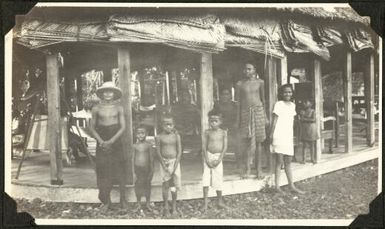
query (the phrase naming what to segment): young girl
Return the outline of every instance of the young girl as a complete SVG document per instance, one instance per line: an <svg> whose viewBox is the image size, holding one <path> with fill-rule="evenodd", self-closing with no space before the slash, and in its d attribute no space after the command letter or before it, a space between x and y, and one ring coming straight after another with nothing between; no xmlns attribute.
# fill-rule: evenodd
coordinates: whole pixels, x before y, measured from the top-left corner
<svg viewBox="0 0 385 229"><path fill-rule="evenodd" d="M274 153L276 163L275 164L275 187L277 192L282 193L279 184L282 163L284 163L285 172L288 180L289 186L292 191L296 193L302 194L304 192L295 187L292 179L291 162L292 158L294 154L293 133L294 116L296 115L295 104L291 101L293 93L293 90L290 84L285 84L280 89L281 100L276 103L274 107L273 114L272 124L270 133L270 137L272 148L272 153Z"/></svg>
<svg viewBox="0 0 385 229"><path fill-rule="evenodd" d="M310 149L311 161L314 165L316 162L315 152L316 150L316 141L319 137L316 130L316 117L314 109L312 109L312 104L311 100L308 99L303 102L304 110L302 110L300 114L301 130L301 139L303 144L302 153L303 155L301 163L305 164L306 158L306 152L305 154L306 146L308 145Z"/></svg>

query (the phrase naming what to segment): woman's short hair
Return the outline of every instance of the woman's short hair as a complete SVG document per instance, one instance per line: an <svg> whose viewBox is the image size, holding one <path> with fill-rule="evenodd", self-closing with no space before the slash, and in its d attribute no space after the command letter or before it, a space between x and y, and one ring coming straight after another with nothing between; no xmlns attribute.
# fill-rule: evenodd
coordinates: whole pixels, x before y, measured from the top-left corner
<svg viewBox="0 0 385 229"><path fill-rule="evenodd" d="M288 84L290 83L282 85L279 87L278 94L278 100L283 100L283 92L285 88L290 88L293 93L294 96L294 90L292 84Z"/></svg>

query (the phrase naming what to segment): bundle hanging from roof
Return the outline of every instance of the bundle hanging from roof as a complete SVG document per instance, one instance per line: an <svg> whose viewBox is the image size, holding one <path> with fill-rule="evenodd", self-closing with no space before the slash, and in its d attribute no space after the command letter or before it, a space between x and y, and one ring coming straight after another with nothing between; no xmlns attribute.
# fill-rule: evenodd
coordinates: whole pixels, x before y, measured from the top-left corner
<svg viewBox="0 0 385 229"><path fill-rule="evenodd" d="M324 46L328 47L336 45L339 45L343 43L343 38L341 32L337 31L339 30L329 25L317 25L315 28L314 33L315 31L315 36L321 41Z"/></svg>
<svg viewBox="0 0 385 229"><path fill-rule="evenodd" d="M352 28L345 32L347 42L349 45L353 50L354 51L359 51L366 48L370 48L373 49L374 47L370 34L364 30L360 28Z"/></svg>
<svg viewBox="0 0 385 229"><path fill-rule="evenodd" d="M216 53L225 49L224 44L225 29L217 17L213 15L195 16L150 16L114 15L109 18L107 28L107 32L111 41L145 42L156 43L162 43L171 46L201 52L207 52Z"/></svg>
<svg viewBox="0 0 385 229"><path fill-rule="evenodd" d="M226 17L222 19L224 24L226 28L226 33L225 40L226 46L234 47L238 47L250 50L256 52L268 54L277 57L282 57L285 55L280 42L280 28L279 23L277 20L265 18L251 19L240 19L232 17Z"/></svg>
<svg viewBox="0 0 385 229"><path fill-rule="evenodd" d="M303 23L299 23L292 20L289 20L281 24L281 42L283 46L287 52L293 52L298 53L311 52L321 57L326 60L330 60L330 54L328 49L320 42L315 41L313 37L313 29L309 26Z"/></svg>

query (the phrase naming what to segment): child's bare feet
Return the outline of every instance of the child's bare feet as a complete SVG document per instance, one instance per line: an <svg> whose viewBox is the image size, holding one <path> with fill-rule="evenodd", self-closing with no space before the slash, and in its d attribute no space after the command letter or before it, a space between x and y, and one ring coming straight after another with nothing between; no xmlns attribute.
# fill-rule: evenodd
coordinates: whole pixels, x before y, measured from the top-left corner
<svg viewBox="0 0 385 229"><path fill-rule="evenodd" d="M172 216L176 216L177 214L177 210L176 206L172 206L171 212L172 210Z"/></svg>
<svg viewBox="0 0 385 229"><path fill-rule="evenodd" d="M299 194L305 194L305 192L299 189L293 185L293 186L290 187L291 191L291 192Z"/></svg>
<svg viewBox="0 0 385 229"><path fill-rule="evenodd" d="M284 194L283 190L279 187L276 187L273 189L275 193L282 194Z"/></svg>
<svg viewBox="0 0 385 229"><path fill-rule="evenodd" d="M128 208L128 202L127 201L124 201L120 202L120 207L121 209L125 209Z"/></svg>
<svg viewBox="0 0 385 229"><path fill-rule="evenodd" d="M99 211L106 212L112 209L112 205L110 204L104 204L102 203L99 208L101 210Z"/></svg>
<svg viewBox="0 0 385 229"><path fill-rule="evenodd" d="M257 172L256 175L256 179L262 179L266 176L262 175L262 172Z"/></svg>
<svg viewBox="0 0 385 229"><path fill-rule="evenodd" d="M170 216L170 211L168 207L166 208L164 208L163 211L163 216L168 217Z"/></svg>
<svg viewBox="0 0 385 229"><path fill-rule="evenodd" d="M203 205L205 206L201 207L201 212L206 213L208 209L208 206L207 205Z"/></svg>
<svg viewBox="0 0 385 229"><path fill-rule="evenodd" d="M135 208L134 207L134 212L139 212L141 209L141 204L139 203L138 202Z"/></svg>
<svg viewBox="0 0 385 229"><path fill-rule="evenodd" d="M222 202L219 202L218 205L219 208L227 210L230 208Z"/></svg>
<svg viewBox="0 0 385 229"><path fill-rule="evenodd" d="M176 210L173 210L171 214L173 216L171 217L175 217L179 215L178 214Z"/></svg>
<svg viewBox="0 0 385 229"><path fill-rule="evenodd" d="M146 209L150 211L152 211L153 210L151 205L148 201L148 203L146 203Z"/></svg>

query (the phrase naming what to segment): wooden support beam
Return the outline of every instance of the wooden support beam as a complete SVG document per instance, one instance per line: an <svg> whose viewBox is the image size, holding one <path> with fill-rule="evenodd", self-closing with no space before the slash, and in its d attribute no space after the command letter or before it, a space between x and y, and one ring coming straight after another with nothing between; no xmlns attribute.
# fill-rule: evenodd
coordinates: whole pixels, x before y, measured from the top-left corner
<svg viewBox="0 0 385 229"><path fill-rule="evenodd" d="M374 78L374 56L371 52L366 65L365 90L365 91L367 110L367 132L366 130L367 138L367 142L368 146L373 146L375 141L375 109L374 105L375 101L374 94L374 83L375 85Z"/></svg>
<svg viewBox="0 0 385 229"><path fill-rule="evenodd" d="M133 138L133 129L132 116L131 93L132 95L131 88L131 84L130 61L130 53L128 48L123 46L119 46L117 52L118 57L119 77L119 85L122 91L122 96L121 101L124 111L126 126L123 136L124 142L127 143L127 147L124 148L126 156L127 162L127 167L126 171L127 181L129 184L133 184L133 167L132 160Z"/></svg>
<svg viewBox="0 0 385 229"><path fill-rule="evenodd" d="M313 61L313 74L314 78L313 82L314 92L314 102L316 117L316 130L318 134L318 136L322 136L321 132L322 128L322 120L323 116L322 109L323 104L322 101L322 89L321 82L322 80L321 63L319 59L315 58ZM320 137L316 142L316 162L320 161L322 153L322 140Z"/></svg>
<svg viewBox="0 0 385 229"><path fill-rule="evenodd" d="M284 57L280 59L280 76L279 85L283 85L288 83L288 67L287 56L284 56Z"/></svg>
<svg viewBox="0 0 385 229"><path fill-rule="evenodd" d="M200 108L201 116L201 134L202 142L203 144L204 132L204 131L208 129L209 128L208 117L208 112L212 109L214 104L213 101L213 77L212 58L212 54L208 53L202 53L201 59L200 80L200 100L201 110Z"/></svg>
<svg viewBox="0 0 385 229"><path fill-rule="evenodd" d="M55 185L59 185L63 184L63 172L62 159L61 136L61 132L60 99L59 76L59 64L57 58L57 53L46 55L47 83L48 114L47 136L49 136L50 165L50 174L51 184Z"/></svg>
<svg viewBox="0 0 385 229"><path fill-rule="evenodd" d="M345 153L352 152L352 53L349 51L347 51L344 63L344 95L345 117Z"/></svg>
<svg viewBox="0 0 385 229"><path fill-rule="evenodd" d="M269 123L272 123L272 119L273 109L275 104L277 100L278 90L277 77L278 71L277 69L278 61L276 58L269 56L267 60L267 69L265 69L265 78L264 82L265 86L265 106L267 117L269 121ZM269 171L273 173L274 166L271 152L266 155L267 160L267 164L269 167ZM266 154L269 150L269 145L265 145L265 152ZM267 136L269 136L269 132L268 134L269 129L267 129ZM281 64L281 69L279 70L282 70L282 66ZM282 74L282 71L279 73Z"/></svg>

